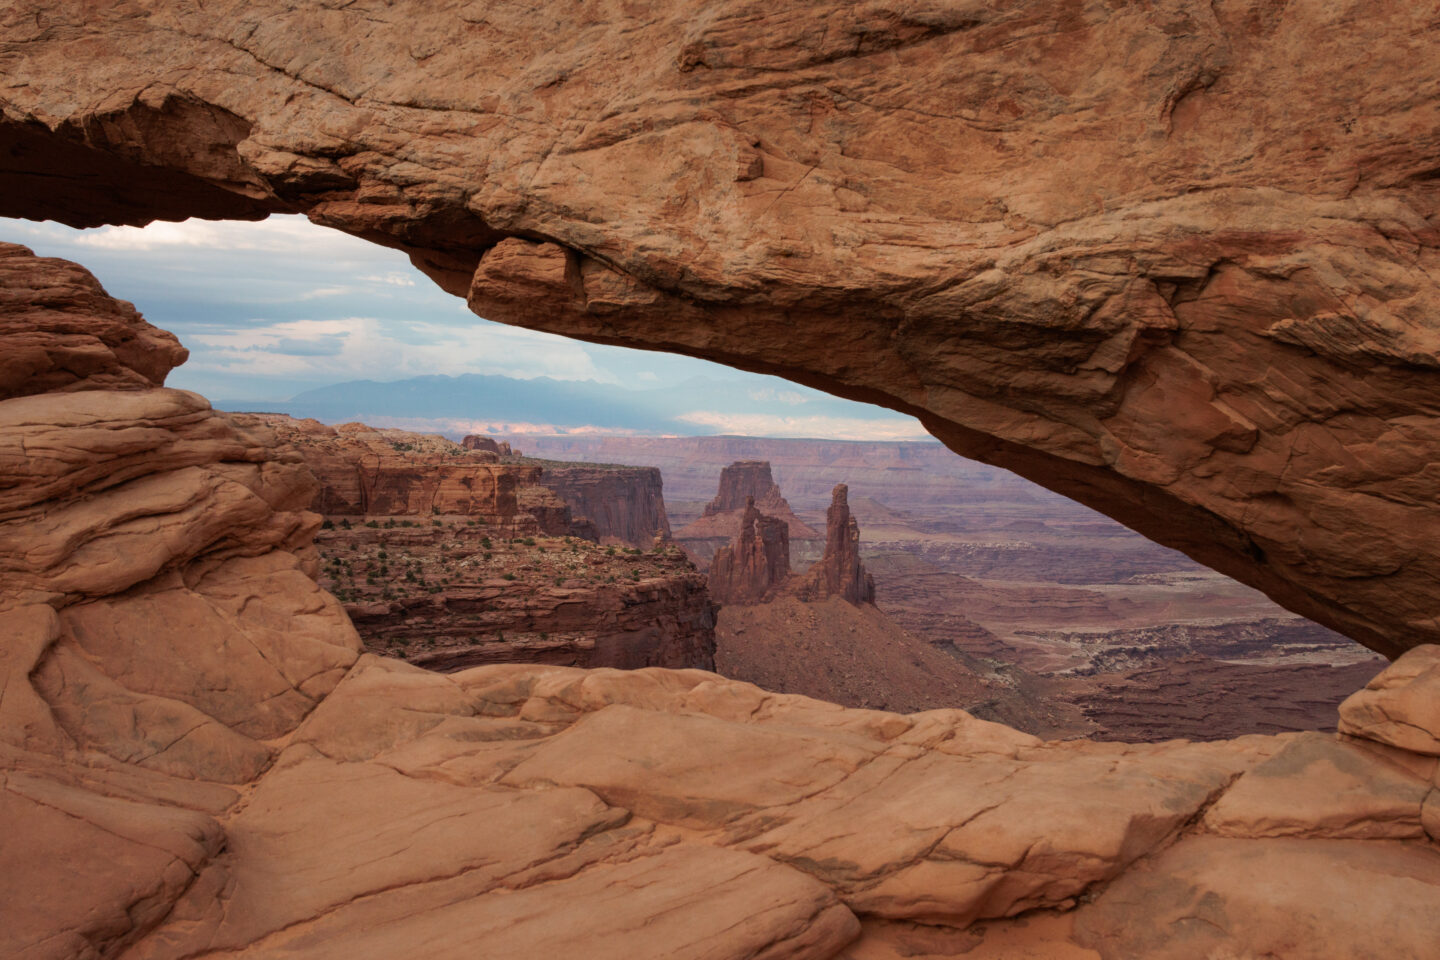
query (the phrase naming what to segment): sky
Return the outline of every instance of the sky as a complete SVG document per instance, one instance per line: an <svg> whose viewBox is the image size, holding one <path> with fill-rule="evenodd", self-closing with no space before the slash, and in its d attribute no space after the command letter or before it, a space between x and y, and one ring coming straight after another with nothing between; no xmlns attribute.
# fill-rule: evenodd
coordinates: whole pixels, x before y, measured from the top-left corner
<svg viewBox="0 0 1440 960"><path fill-rule="evenodd" d="M26 244L38 254L77 261L92 271L111 295L133 302L151 323L175 333L191 353L190 361L170 375L167 385L202 393L220 407L274 406L309 390L349 381L393 381L422 376L470 374L596 382L629 391L675 390L679 408L667 410L676 433L830 437L837 439L929 439L917 420L880 408L838 399L802 386L687 357L592 344L482 320L413 267L404 254L311 223L302 216L278 215L259 222L215 221L156 222L144 228L116 227L76 230L60 224L0 219L0 239ZM456 410L455 421L484 421L486 411ZM584 428L584 409L576 409L564 430ZM772 409L756 410L756 398L773 398ZM552 422L525 426L549 433ZM742 394L748 402L733 405L726 398Z"/></svg>

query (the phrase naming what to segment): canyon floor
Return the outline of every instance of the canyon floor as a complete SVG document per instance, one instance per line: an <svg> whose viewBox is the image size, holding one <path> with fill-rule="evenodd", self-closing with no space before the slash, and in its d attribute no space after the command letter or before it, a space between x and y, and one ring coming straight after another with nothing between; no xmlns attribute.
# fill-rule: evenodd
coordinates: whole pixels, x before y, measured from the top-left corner
<svg viewBox="0 0 1440 960"><path fill-rule="evenodd" d="M1045 736L1083 736L1114 740L1219 739L1257 732L1334 729L1336 705L1386 665L1383 659L1347 638L1283 609L1259 593L1141 536L1097 513L1006 472L956 456L937 444L742 438L511 437L542 456L623 461L660 468L665 479L666 510L678 535L703 513L722 468L738 458L769 459L776 482L801 521L820 530L833 483L847 482L860 528L862 558L876 581L878 608L900 629L946 653L945 674L955 677L956 705ZM881 662L860 682L832 684L823 671L811 671L797 643L792 666L771 665L746 679L855 706L942 705L931 698L936 686L902 663L882 679ZM717 632L721 662L732 622L748 631L746 650L757 647L755 619L767 614L721 610ZM823 540L791 539L791 552L797 569L818 556ZM704 567L714 542L681 540ZM777 611L777 627L810 620ZM883 647L894 629L874 630L871 641ZM850 617L839 635L850 637Z"/></svg>

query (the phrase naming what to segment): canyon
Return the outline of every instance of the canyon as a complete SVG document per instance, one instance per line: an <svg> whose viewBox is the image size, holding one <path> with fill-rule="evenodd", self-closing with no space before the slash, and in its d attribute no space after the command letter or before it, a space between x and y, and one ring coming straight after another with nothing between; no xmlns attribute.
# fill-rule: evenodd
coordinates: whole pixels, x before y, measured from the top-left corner
<svg viewBox="0 0 1440 960"><path fill-rule="evenodd" d="M952 646L945 650L903 630L875 606L875 582L861 563L859 527L850 512L846 484L835 485L826 517L826 534L822 556L801 573L790 568L790 537L796 523L771 474L769 462L740 460L721 470L718 493L697 523L718 527L721 516L735 532L728 543L716 549L708 571L709 594L721 605L716 623L715 670L724 677L753 683L770 692L800 694L845 706L914 712L937 708L978 705L1025 731L1064 731L1041 698L1025 696ZM762 514L754 492L759 488L766 507L790 518ZM744 505L737 512L725 509L743 497Z"/></svg>
<svg viewBox="0 0 1440 960"><path fill-rule="evenodd" d="M946 446L1074 498L1392 660L1339 707L1337 730L1142 744L1042 739L955 709L903 714L848 708L691 670L615 670L504 662L443 674L365 651L341 602L319 585L317 481L301 454L262 423L231 417L163 381L186 351L77 267L0 244L0 804L8 829L0 853L0 954L40 958L371 957L553 956L890 960L902 957L1430 957L1440 930L1440 669L1437 378L1439 37L1426 4L1258 0L1028 3L682 3L643 12L609 0L521 8L484 2L125 2L74 7L14 0L0 14L0 214L87 225L293 213L405 251L435 282L487 318L589 339L701 355L912 413ZM1024 628L1056 634L1031 652L1079 675L1152 643L1113 590L1062 580L1069 623L1031 617ZM1085 548L1105 533L1030 512L1013 540L941 546L995 572L1040 564L1042 536ZM1195 570L1149 570L1127 595L1183 606ZM1139 632L1096 657L1086 650L1086 620ZM1036 591L1006 595L958 584L1024 620ZM916 585L940 582L920 550L897 551ZM1215 580L1203 590L1274 609ZM974 624L952 623L955 639L986 642Z"/></svg>
<svg viewBox="0 0 1440 960"><path fill-rule="evenodd" d="M299 451L255 418L217 413L198 395L163 388L165 370L184 353L132 311L111 303L88 340L86 318L105 293L82 269L5 244L8 320L32 310L67 315L49 360L10 368L0 385L1 541L0 805L9 828L0 852L0 953L19 958L396 957L423 943L429 957L552 955L873 960L923 955L1119 957L1288 952L1291 956L1424 956L1440 933L1433 906L1440 884L1439 647L1414 648L1342 705L1340 735L1285 734L1214 743L1114 744L1042 740L954 709L898 714L773 693L702 670L584 668L504 662L443 674L365 651L340 601L317 585L319 515L306 509L322 491ZM129 365L110 344L153 342L148 368ZM1315 910L1341 890L1350 909ZM377 538L415 529L364 525Z"/></svg>
<svg viewBox="0 0 1440 960"><path fill-rule="evenodd" d="M1355 642L1284 610L1251 590L1127 530L1111 520L1011 474L958 457L938 444L714 437L684 438L529 436L524 442L544 456L623 460L657 466L666 476L667 511L678 520L677 541L706 570L717 539L685 539L735 458L769 464L764 483L790 514L822 527L835 479L846 480L851 512L863 525L859 556L877 582L876 601L889 626L877 633L843 612L825 619L837 637L872 636L876 645L894 650L898 633L946 655L938 662L921 653L878 659L847 671L851 681L837 682L803 662L788 664L775 651L751 651L771 664L762 676L732 662L726 674L855 706L904 703L964 707L978 715L1045 736L1085 736L1124 740L1223 739L1263 731L1334 729L1336 706L1385 663ZM766 613L752 609L747 638L798 628L817 638L796 648L826 650L819 622L792 610L772 632L754 622ZM788 557L797 570L820 558L824 540L788 540ZM915 676L917 657L941 672L963 699L944 699L941 686Z"/></svg>
<svg viewBox="0 0 1440 960"><path fill-rule="evenodd" d="M557 463L524 458L505 442L472 434L458 444L441 436L348 423L335 427L275 414L229 414L231 422L270 429L283 445L298 452L320 484L309 506L326 519L316 537L320 563L319 583L340 599L367 652L388 654L427 668L450 671L483 664L525 662L584 667L711 669L714 662L714 612L704 579L678 549L665 545L666 523L659 470ZM627 537L646 541L648 549L624 546Z"/></svg>

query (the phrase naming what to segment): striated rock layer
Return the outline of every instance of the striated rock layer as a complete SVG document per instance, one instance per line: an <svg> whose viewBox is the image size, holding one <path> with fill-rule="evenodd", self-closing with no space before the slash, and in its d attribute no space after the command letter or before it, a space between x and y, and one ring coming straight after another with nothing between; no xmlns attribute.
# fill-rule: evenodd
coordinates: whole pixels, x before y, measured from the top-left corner
<svg viewBox="0 0 1440 960"><path fill-rule="evenodd" d="M715 615L706 581L678 549L619 551L572 538L506 538L487 524L428 517L379 526L334 524L317 536L322 562L320 584L340 596L368 651L388 654L428 668L449 671L482 664L526 662L585 667L713 667Z"/></svg>
<svg viewBox="0 0 1440 960"><path fill-rule="evenodd" d="M349 516L413 517L446 514L480 518L514 533L543 532L559 536L569 532L571 517L567 506L549 491L538 487L543 468L536 464L500 463L496 452L463 447L439 436L396 430L380 430L355 422L332 428L315 421L272 414L236 414L241 418L269 425L301 453L321 484L311 508L326 515Z"/></svg>
<svg viewBox="0 0 1440 960"><path fill-rule="evenodd" d="M784 520L759 513L753 497L747 497L737 533L731 542L717 551L711 563L708 578L711 595L721 604L756 604L762 602L790 577L788 526Z"/></svg>
<svg viewBox="0 0 1440 960"><path fill-rule="evenodd" d="M1344 707L1346 737L1294 734L1207 744L1049 743L953 709L899 715L774 694L700 670L590 670L528 664L487 665L447 676L365 653L335 598L315 587L310 474L270 430L218 416L196 395L154 387L49 393L0 400L0 455L7 483L0 509L0 808L7 831L0 847L0 955L31 960L89 957L154 960L208 956L358 958L532 956L717 960L831 960L999 950L1018 941L1044 957L1355 956L1426 959L1440 934L1440 785L1432 692L1440 680L1440 647L1420 646Z"/></svg>
<svg viewBox="0 0 1440 960"><path fill-rule="evenodd" d="M546 462L537 484L555 493L569 507L576 521L593 525L595 537L604 543L624 544L636 548L650 548L657 539L669 540L671 531L665 507L661 471L652 467L639 467Z"/></svg>
<svg viewBox="0 0 1440 960"><path fill-rule="evenodd" d="M716 495L704 508L701 516L675 533L676 538L682 542L735 537L751 501L762 514L782 520L786 524L788 540L819 539L821 535L798 518L774 481L769 461L735 461L722 469Z"/></svg>
<svg viewBox="0 0 1440 960"><path fill-rule="evenodd" d="M917 0L679 3L640 17L616 0L587 0L558 9L398 0L329 6L266 0L91 5L78 17L42 0L15 0L0 22L0 213L85 225L304 211L316 221L406 251L436 282L488 318L583 338L700 355L912 412L952 449L1006 467L1099 509L1389 656L1440 637L1440 525L1437 450L1440 177L1436 176L1440 42L1427 4L1341 0L1033 4Z"/></svg>

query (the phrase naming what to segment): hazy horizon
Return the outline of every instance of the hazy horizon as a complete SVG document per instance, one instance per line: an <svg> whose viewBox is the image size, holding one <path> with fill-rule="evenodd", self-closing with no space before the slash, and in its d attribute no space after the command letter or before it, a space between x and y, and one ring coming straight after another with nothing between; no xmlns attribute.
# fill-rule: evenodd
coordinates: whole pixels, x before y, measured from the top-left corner
<svg viewBox="0 0 1440 960"><path fill-rule="evenodd" d="M3 219L5 239L25 244L38 254L76 261L91 271L111 295L131 301L150 322L179 336L192 358L170 375L168 385L201 393L220 407L289 404L309 393L355 383L402 384L419 377L479 375L533 383L547 378L568 385L595 384L619 401L648 400L636 406L634 423L612 422L609 429L648 435L734 435L863 440L931 439L917 420L881 407L841 399L791 382L674 354L593 344L487 321L470 313L463 301L440 290L399 252L312 224L301 215L276 215L262 221L199 221L78 230L55 223ZM448 419L593 432L594 393L559 416L527 417L470 407L443 411ZM397 409L356 411L375 417L407 417Z"/></svg>

